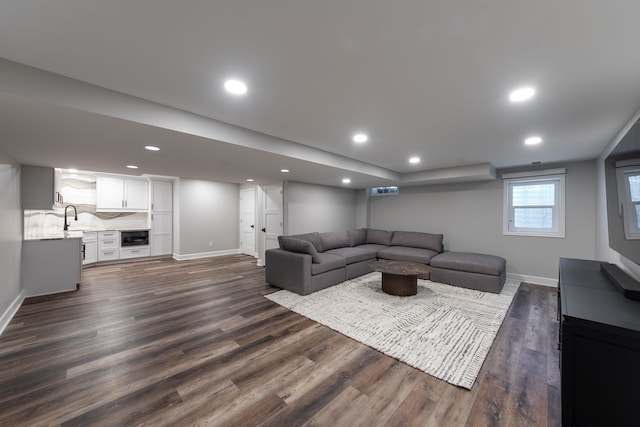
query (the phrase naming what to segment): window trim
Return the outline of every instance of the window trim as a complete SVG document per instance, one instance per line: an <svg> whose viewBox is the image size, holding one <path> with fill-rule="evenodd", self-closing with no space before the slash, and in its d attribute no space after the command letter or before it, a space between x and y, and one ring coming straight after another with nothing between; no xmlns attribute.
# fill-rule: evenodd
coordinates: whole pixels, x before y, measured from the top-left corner
<svg viewBox="0 0 640 427"><path fill-rule="evenodd" d="M631 197L629 184L626 175L638 176L640 173L640 163L635 159L636 164L629 162L620 166L616 165L617 167L616 173L618 194L619 210L619 214L622 218L623 227L626 240L640 240L640 230L637 225L632 219L636 219L635 207L637 202L632 202Z"/></svg>
<svg viewBox="0 0 640 427"><path fill-rule="evenodd" d="M565 177L564 170L552 170L557 174L550 174L537 172L525 175L520 173L516 174L503 175L503 235L516 236L538 237L565 238ZM511 213L513 209L510 189L512 184L521 184L550 181L558 182L555 197L556 201L554 220L555 218L553 231L543 231L539 229L527 229L511 230L509 226L511 219ZM560 173L556 172L563 171Z"/></svg>

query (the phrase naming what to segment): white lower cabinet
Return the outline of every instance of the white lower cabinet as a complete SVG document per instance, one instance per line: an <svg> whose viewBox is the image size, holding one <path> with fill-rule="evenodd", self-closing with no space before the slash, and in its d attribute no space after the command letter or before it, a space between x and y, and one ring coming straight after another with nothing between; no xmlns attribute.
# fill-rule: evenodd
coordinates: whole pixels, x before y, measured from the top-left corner
<svg viewBox="0 0 640 427"><path fill-rule="evenodd" d="M106 249L104 250L99 250L98 253L98 261L108 261L121 259L120 258L118 249Z"/></svg>
<svg viewBox="0 0 640 427"><path fill-rule="evenodd" d="M150 246L134 246L136 247L124 248L120 248L120 259L134 258L141 257L145 257L150 256Z"/></svg>
<svg viewBox="0 0 640 427"><path fill-rule="evenodd" d="M45 295L60 292L77 290L77 284L81 282L81 238L66 238L64 239L30 240L23 241L22 250L21 280L26 297Z"/></svg>
<svg viewBox="0 0 640 427"><path fill-rule="evenodd" d="M97 232L84 232L82 237L83 251L83 257L82 264L85 265L96 263L98 260L98 243Z"/></svg>
<svg viewBox="0 0 640 427"><path fill-rule="evenodd" d="M118 231L102 231L98 233L98 261L103 261L118 260L120 257L119 253L120 249L120 236Z"/></svg>

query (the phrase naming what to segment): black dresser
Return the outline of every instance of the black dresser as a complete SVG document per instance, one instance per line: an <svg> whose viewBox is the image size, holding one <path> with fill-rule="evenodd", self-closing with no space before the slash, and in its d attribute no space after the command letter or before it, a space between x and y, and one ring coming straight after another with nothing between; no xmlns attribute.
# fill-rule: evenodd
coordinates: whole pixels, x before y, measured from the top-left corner
<svg viewBox="0 0 640 427"><path fill-rule="evenodd" d="M560 324L559 340L562 396L562 426L640 426L640 302L626 298L601 271L600 262L565 258L560 258L558 297L558 313Z"/></svg>

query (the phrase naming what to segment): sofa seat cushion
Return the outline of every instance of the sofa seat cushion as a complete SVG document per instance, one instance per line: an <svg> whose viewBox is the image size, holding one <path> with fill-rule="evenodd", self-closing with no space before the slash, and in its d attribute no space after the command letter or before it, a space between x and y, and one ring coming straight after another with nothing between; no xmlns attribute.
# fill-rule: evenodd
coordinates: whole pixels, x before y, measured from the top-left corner
<svg viewBox="0 0 640 427"><path fill-rule="evenodd" d="M329 250L337 248L351 247L351 244L348 233L347 231L340 231L336 232L328 232L319 234L321 242L323 252L327 252Z"/></svg>
<svg viewBox="0 0 640 427"><path fill-rule="evenodd" d="M477 253L451 252L445 252L434 257L431 261L431 266L444 269L498 276L502 275L505 271L506 263L505 259L497 256Z"/></svg>
<svg viewBox="0 0 640 427"><path fill-rule="evenodd" d="M314 275L345 267L346 265L346 259L343 257L338 255L325 253L319 253L318 256L321 262L317 263L313 262L311 265L311 274Z"/></svg>
<svg viewBox="0 0 640 427"><path fill-rule="evenodd" d="M362 245L356 246L357 248L362 249L369 251L373 251L377 254L381 250L388 248L388 245L376 244L364 244Z"/></svg>
<svg viewBox="0 0 640 427"><path fill-rule="evenodd" d="M382 259L408 261L429 264L431 259L439 253L429 249L398 246L392 246L381 250L378 253L378 257Z"/></svg>
<svg viewBox="0 0 640 427"><path fill-rule="evenodd" d="M362 261L371 260L375 260L377 254L377 250L358 247L346 247L344 248L333 249L324 253L328 254L332 254L341 256L346 258L346 264L350 264Z"/></svg>

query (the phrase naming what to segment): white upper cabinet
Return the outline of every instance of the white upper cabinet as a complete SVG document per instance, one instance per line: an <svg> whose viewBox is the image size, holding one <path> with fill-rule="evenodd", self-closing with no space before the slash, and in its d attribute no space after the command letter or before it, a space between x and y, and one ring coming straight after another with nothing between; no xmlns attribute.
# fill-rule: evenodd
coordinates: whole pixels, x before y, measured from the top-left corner
<svg viewBox="0 0 640 427"><path fill-rule="evenodd" d="M156 212L172 212L172 182L166 181L151 181L152 189L152 204L151 211Z"/></svg>
<svg viewBox="0 0 640 427"><path fill-rule="evenodd" d="M149 209L149 183L147 180L125 179L124 182L125 209L130 210L145 211Z"/></svg>
<svg viewBox="0 0 640 427"><path fill-rule="evenodd" d="M98 175L96 183L96 211L147 211L149 207L149 180L142 178L136 178L113 176L104 176Z"/></svg>

